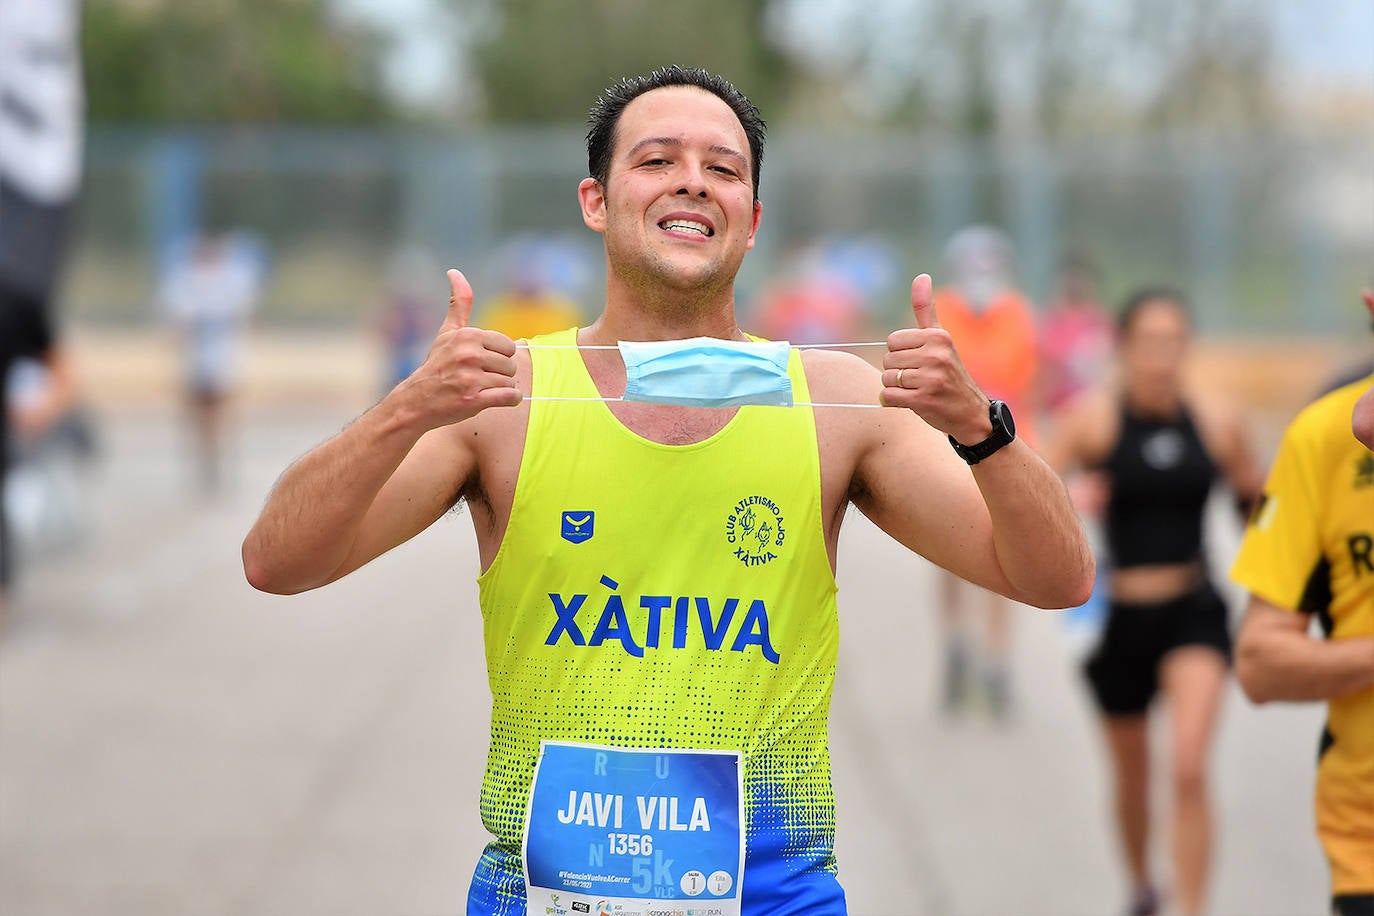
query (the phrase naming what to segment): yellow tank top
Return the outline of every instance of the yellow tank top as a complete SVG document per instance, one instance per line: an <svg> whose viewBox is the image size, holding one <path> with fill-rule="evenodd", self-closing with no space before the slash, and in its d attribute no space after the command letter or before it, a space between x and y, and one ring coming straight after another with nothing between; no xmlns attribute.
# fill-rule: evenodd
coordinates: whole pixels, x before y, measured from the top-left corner
<svg viewBox="0 0 1374 916"><path fill-rule="evenodd" d="M817 434L811 408L743 406L724 428L703 442L682 446L661 445L630 432L602 402L533 402L510 520L499 553L479 581L492 709L490 748L481 796L481 817L495 838L479 866L473 898L504 899L498 887L519 878L521 838L540 741L566 741L622 747L739 750L744 762L746 873L756 889L773 876L834 881L834 810L826 727L838 650L837 589L824 545ZM575 329L532 339L533 395L596 398L598 392L577 349L537 349L576 344ZM799 352L794 349L788 366L797 401L810 401Z"/></svg>

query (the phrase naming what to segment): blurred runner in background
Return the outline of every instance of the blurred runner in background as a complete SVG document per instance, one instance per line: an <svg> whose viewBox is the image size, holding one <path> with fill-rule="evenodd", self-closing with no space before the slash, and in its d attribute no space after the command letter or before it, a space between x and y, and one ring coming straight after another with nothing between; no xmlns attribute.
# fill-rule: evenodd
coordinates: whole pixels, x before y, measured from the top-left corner
<svg viewBox="0 0 1374 916"><path fill-rule="evenodd" d="M1051 429L1056 419L1083 394L1101 385L1111 368L1116 338L1116 323L1101 300L1101 275L1095 262L1083 253L1069 252L1060 261L1054 298L1040 321L1041 370L1038 385ZM1096 640L1106 613L1109 570L1102 560L1101 493L1089 476L1076 476L1070 480L1070 491L1098 559L1097 584L1088 603L1063 615L1076 652L1081 652Z"/></svg>
<svg viewBox="0 0 1374 916"><path fill-rule="evenodd" d="M785 340L795 344L833 343L865 340L862 301L858 291L844 276L824 262L819 246L813 243L799 246L785 258L778 278L764 287L754 308L758 335L771 340Z"/></svg>
<svg viewBox="0 0 1374 916"><path fill-rule="evenodd" d="M377 332L384 348L385 368L381 391L383 395L411 374L422 362L427 353L436 327L442 319L433 303L432 278L439 273L439 268L430 255L419 248L409 247L402 249L395 254L389 267L385 298L376 322Z"/></svg>
<svg viewBox="0 0 1374 916"><path fill-rule="evenodd" d="M74 391L70 361L59 346L52 311L52 300L66 249L73 206L80 188L83 135L83 99L79 40L80 8L76 0L6 0L0 7L0 614L4 610L6 588L14 576L14 547L5 508L6 474L10 451L8 379L14 362L23 356L40 360L51 378L44 397L21 412L18 418L30 434L36 434L62 415Z"/></svg>
<svg viewBox="0 0 1374 916"><path fill-rule="evenodd" d="M556 241L533 236L520 238L511 243L501 255L507 280L507 289L488 302L479 310L482 326L505 334L515 341L578 326L582 320L582 311L578 304L565 293L558 282L560 278L571 282L572 278L559 276L569 271L565 262L567 255Z"/></svg>
<svg viewBox="0 0 1374 916"><path fill-rule="evenodd" d="M1008 403L1017 419L1017 434L1035 445L1034 418L1037 408L1033 395L1039 356L1032 306L1016 286L1014 255L1010 239L999 228L971 225L952 236L943 253L949 284L935 291L935 303L943 325L959 349L967 370L988 397ZM1010 609L1004 597L941 573L942 619L945 629L943 704L948 713L959 713L978 687L990 713L999 720L1009 715L1011 703L1010 658Z"/></svg>
<svg viewBox="0 0 1374 916"><path fill-rule="evenodd" d="M1192 915L1203 910L1211 857L1211 815L1207 770L1231 649L1227 607L1208 579L1204 550L1204 513L1215 481L1224 477L1245 513L1258 495L1261 473L1253 457L1241 416L1214 392L1193 392L1185 387L1184 372L1191 333L1191 316L1182 294L1168 289L1145 289L1129 297L1120 316L1120 386L1105 386L1077 401L1058 424L1045 457L1063 473L1091 473L1104 507L1105 537L1111 563L1109 618L1084 669L1103 720L1114 778L1116 825L1134 893L1128 913L1143 916L1158 912L1161 898L1149 865L1149 709L1161 689L1167 704L1171 737L1173 883L1179 912Z"/></svg>
<svg viewBox="0 0 1374 916"><path fill-rule="evenodd" d="M180 335L183 354L183 375L199 484L203 493L212 494L222 487L228 424L229 401L242 373L242 348L250 316L256 308L262 280L264 260L254 241L245 235L233 233L203 232L170 265L158 296L162 312Z"/></svg>
<svg viewBox="0 0 1374 916"><path fill-rule="evenodd" d="M1061 411L1082 393L1100 384L1109 368L1113 354L1116 331L1114 321L1101 302L1101 277L1095 263L1085 255L1071 252L1061 260L1054 299L1040 321L1041 372L1040 383L1045 411L1053 415Z"/></svg>

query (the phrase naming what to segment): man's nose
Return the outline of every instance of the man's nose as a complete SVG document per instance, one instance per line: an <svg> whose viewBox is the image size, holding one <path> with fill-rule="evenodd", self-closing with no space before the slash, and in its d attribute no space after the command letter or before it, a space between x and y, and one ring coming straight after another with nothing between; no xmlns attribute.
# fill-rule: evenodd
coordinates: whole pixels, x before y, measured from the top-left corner
<svg viewBox="0 0 1374 916"><path fill-rule="evenodd" d="M696 196L703 199L707 197L706 183L703 171L699 166L689 164L684 166L683 174L680 179L682 183L675 193L682 196Z"/></svg>

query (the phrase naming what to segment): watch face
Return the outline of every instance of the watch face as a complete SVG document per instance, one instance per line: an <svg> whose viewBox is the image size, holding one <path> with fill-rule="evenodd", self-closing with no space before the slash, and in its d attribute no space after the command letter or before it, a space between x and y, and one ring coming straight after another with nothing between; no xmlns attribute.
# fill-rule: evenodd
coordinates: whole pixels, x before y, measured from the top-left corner
<svg viewBox="0 0 1374 916"><path fill-rule="evenodd" d="M1003 401L992 401L992 414L994 424L1004 428L1008 437L1015 437L1015 426L1014 419L1010 410Z"/></svg>

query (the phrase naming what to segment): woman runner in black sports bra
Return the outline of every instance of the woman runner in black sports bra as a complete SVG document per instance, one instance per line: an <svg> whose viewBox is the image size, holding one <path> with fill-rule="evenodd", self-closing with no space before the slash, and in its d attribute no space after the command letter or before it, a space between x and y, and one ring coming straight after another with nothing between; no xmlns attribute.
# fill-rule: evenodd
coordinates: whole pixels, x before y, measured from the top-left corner
<svg viewBox="0 0 1374 916"><path fill-rule="evenodd" d="M1257 496L1263 480L1236 412L1185 390L1184 365L1191 328L1186 302L1175 290L1151 289L1133 295L1122 310L1119 327L1119 386L1084 397L1060 422L1047 456L1059 470L1089 472L1081 492L1096 493L1102 512L1111 568L1110 611L1099 643L1086 664L1086 674L1103 719L1115 780L1115 813L1120 841L1134 890L1129 913L1147 916L1160 908L1148 866L1149 802L1148 710L1157 691L1164 693L1171 728L1173 881L1179 912L1200 913L1205 899L1211 835L1207 764L1231 650L1226 607L1208 580L1203 545L1203 513L1215 478L1225 476L1242 506Z"/></svg>

